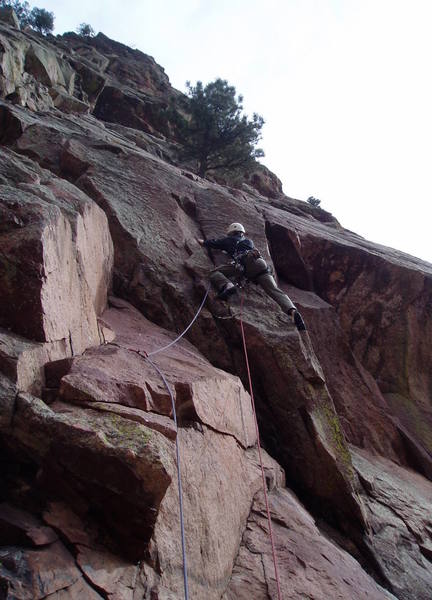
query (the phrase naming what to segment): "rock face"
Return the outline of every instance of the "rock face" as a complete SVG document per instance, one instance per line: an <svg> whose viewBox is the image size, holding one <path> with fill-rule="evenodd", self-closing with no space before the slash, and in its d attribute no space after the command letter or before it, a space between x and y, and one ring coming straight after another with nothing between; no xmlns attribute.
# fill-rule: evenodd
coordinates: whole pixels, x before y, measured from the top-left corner
<svg viewBox="0 0 432 600"><path fill-rule="evenodd" d="M2 289L0 304L0 326L9 330L0 332L0 362L4 363L4 371L17 383L20 390L40 393L43 386L43 365L48 362L81 353L87 348L99 343L101 339L97 318L105 308L108 287L110 283L113 260L113 248L106 216L98 206L68 182L57 178L28 161L19 161L13 152L1 149L0 175L3 182L1 186L0 267L0 285Z"/></svg>
<svg viewBox="0 0 432 600"><path fill-rule="evenodd" d="M420 600L429 598L432 584L432 574L430 563L432 546L430 537L431 523L432 483L415 473L401 468L384 458L370 456L365 450L353 449L354 466L360 477L373 534L369 541L369 545L383 576L390 584L396 596L403 599L415 598Z"/></svg>
<svg viewBox="0 0 432 600"><path fill-rule="evenodd" d="M283 598L313 598L317 600L332 598L344 599L349 598L353 600L369 598L386 600L395 597L380 586L364 571L356 560L344 552L320 533L313 520L295 496L286 489L274 489L270 495L271 512L274 523L274 533L277 541L276 546ZM261 534L268 529L265 507L262 494L258 494L255 499L243 537L242 542L230 583L222 600L265 600L270 597L277 597L277 592L271 548L267 537Z"/></svg>
<svg viewBox="0 0 432 600"><path fill-rule="evenodd" d="M278 598L256 448L256 435L239 326L242 311L260 430L264 447L264 465L283 598L429 599L432 582L432 490L431 336L432 266L391 249L376 246L346 230L327 212L283 195L279 179L262 166L237 189L199 178L179 163L175 113L187 110L184 97L170 86L167 76L152 58L100 35L88 40L73 34L48 39L13 27L7 20L0 20L0 490L0 598L173 600L184 597L176 455L179 446L190 598L217 600ZM224 258L203 250L196 239L221 235L231 221L241 221L306 320L308 331L300 335L280 309L253 283L246 288L243 309L235 298L230 305L219 303L211 293L186 338L170 345L192 320L207 290L209 271ZM178 429L173 420L171 393L175 404Z"/></svg>

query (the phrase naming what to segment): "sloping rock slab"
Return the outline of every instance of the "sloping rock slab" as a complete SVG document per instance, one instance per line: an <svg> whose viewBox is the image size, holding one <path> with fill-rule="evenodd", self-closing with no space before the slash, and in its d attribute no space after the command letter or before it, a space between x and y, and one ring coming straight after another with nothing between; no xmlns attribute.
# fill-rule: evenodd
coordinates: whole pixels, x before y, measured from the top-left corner
<svg viewBox="0 0 432 600"><path fill-rule="evenodd" d="M285 290L301 311L307 324L312 343L323 371L328 388L334 401L336 410L348 442L357 446L364 447L389 458L408 464L398 429L389 417L388 406L373 378L351 351L346 336L341 328L338 316L334 308L311 291L300 290L293 286L282 283L281 287Z"/></svg>
<svg viewBox="0 0 432 600"><path fill-rule="evenodd" d="M183 495L190 597L209 600L219 600L229 581L254 494L260 483L260 475L254 468L252 474L246 454L231 435L222 435L204 426L202 433L190 428L180 428L179 433L183 488ZM157 571L159 575L155 589L170 590L171 596L161 592L160 598L183 598L183 586L181 540L178 513L178 493L175 485L171 485L161 505L149 550L150 558L149 562Z"/></svg>
<svg viewBox="0 0 432 600"><path fill-rule="evenodd" d="M352 448L353 463L363 486L363 498L368 511L372 531L367 541L376 562L392 590L399 600L430 600L432 587L432 483L420 475L396 465L385 458L370 455L367 451Z"/></svg>
<svg viewBox="0 0 432 600"><path fill-rule="evenodd" d="M429 400L432 387L432 354L430 350L430 340L432 336L432 264L393 249L374 244L349 231L341 229L337 231L313 220L307 221L277 208L267 207L264 212L267 222L267 232L278 272L290 283L306 289L309 283L318 295L335 307L339 317L339 322L352 351L359 361L375 379L382 393L390 394L389 411L393 411L428 452L432 454L432 413Z"/></svg>
<svg viewBox="0 0 432 600"><path fill-rule="evenodd" d="M158 431L171 440L175 440L177 434L174 422L171 418L155 413L129 407L114 403L98 402L89 402L83 404L83 406L97 410L113 413L136 422L141 423L151 429Z"/></svg>
<svg viewBox="0 0 432 600"><path fill-rule="evenodd" d="M377 585L355 559L321 535L312 518L290 490L276 489L270 493L269 498L282 598L296 600L300 598L318 600L387 600L396 598ZM254 502L231 579L222 600L265 600L278 597L263 494L259 493Z"/></svg>

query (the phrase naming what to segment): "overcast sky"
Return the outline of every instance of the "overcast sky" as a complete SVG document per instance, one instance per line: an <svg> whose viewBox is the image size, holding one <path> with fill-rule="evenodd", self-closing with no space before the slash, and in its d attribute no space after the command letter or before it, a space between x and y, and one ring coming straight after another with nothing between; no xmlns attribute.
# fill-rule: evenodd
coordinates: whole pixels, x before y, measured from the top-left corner
<svg viewBox="0 0 432 600"><path fill-rule="evenodd" d="M432 262L431 233L432 219L431 164L432 123L432 84L431 69L432 47L432 0L122 0L41 0L30 4L54 11L56 18L56 33L74 30L80 22L90 23L94 29L151 55L164 68L174 87L184 91L186 80L208 82L217 77L225 78L243 95L246 112L259 112L266 120L261 145L267 155L262 162L280 177L286 195L302 199L312 195L321 199L323 208L333 213L342 225L376 242L394 247Z"/></svg>

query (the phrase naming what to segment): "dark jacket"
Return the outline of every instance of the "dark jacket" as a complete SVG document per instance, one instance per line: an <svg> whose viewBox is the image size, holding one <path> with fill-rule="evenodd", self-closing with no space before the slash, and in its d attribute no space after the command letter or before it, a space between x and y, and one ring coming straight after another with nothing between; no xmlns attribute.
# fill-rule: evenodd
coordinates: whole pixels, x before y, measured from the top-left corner
<svg viewBox="0 0 432 600"><path fill-rule="evenodd" d="M232 257L241 254L246 251L254 249L254 245L253 241L241 235L239 236L227 236L222 238L205 240L204 246L210 248L224 251Z"/></svg>

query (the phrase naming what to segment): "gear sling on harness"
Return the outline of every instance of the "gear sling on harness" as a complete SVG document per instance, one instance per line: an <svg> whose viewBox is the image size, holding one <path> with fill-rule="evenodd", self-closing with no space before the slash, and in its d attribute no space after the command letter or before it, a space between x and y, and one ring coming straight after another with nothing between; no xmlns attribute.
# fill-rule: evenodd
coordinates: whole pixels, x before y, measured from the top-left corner
<svg viewBox="0 0 432 600"><path fill-rule="evenodd" d="M248 281L252 281L253 283L257 283L257 279L262 275L272 272L270 267L266 265L257 273L251 276L246 276L245 272L246 268L245 262L248 257L253 257L254 260L262 259L264 263L265 262L260 253L256 248L252 249L239 252L235 252L233 256L233 262L236 268L238 264L238 270L241 271Z"/></svg>
<svg viewBox="0 0 432 600"><path fill-rule="evenodd" d="M149 363L159 374L170 396L172 405L173 417L177 433L176 438L176 451L177 473L179 500L179 513L181 534L183 569L184 595L185 600L189 600L189 594L186 547L186 540L184 522L184 514L183 497L178 429L175 401L173 393L163 373L160 369L150 358L174 345L186 334L198 317L204 305L209 293L210 285L206 289L204 297L193 319L182 333L167 345L148 354L145 358ZM259 457L260 461L264 493L269 530L278 596L278 600L282 600L273 533L269 506L268 501L266 483L263 462L261 452L261 448L258 425L255 408L249 363L246 346L246 342L243 325L242 314L240 312L240 324L241 330L250 391L252 408L255 424ZM243 309L243 295L242 293L241 309Z"/></svg>

